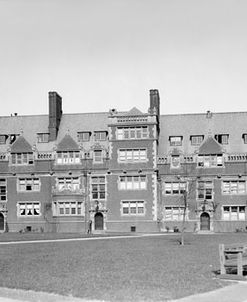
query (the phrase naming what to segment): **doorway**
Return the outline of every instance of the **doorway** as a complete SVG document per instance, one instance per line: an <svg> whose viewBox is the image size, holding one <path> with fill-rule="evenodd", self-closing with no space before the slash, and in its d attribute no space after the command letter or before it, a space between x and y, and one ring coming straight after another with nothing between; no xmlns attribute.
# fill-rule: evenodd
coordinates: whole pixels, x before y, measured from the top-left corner
<svg viewBox="0 0 247 302"><path fill-rule="evenodd" d="M103 214L99 212L95 214L94 219L94 229L97 230L103 230L104 226L104 221Z"/></svg>
<svg viewBox="0 0 247 302"><path fill-rule="evenodd" d="M0 214L0 232L5 230L4 223L4 216L1 212Z"/></svg>
<svg viewBox="0 0 247 302"><path fill-rule="evenodd" d="M210 230L210 217L208 213L205 212L201 214L200 219L200 230Z"/></svg>

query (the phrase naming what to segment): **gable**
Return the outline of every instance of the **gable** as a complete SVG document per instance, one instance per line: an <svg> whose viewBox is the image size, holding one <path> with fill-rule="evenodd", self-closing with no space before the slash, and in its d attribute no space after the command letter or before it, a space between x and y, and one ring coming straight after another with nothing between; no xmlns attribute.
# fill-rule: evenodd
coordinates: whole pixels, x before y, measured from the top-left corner
<svg viewBox="0 0 247 302"><path fill-rule="evenodd" d="M29 152L33 152L32 147L23 136L19 136L16 141L12 144L11 149L11 153L18 153Z"/></svg>
<svg viewBox="0 0 247 302"><path fill-rule="evenodd" d="M64 137L59 143L57 147L57 151L79 151L79 149L78 145L74 140L69 134L66 134Z"/></svg>
<svg viewBox="0 0 247 302"><path fill-rule="evenodd" d="M203 142L199 149L199 154L209 155L210 154L222 154L223 152L222 147L214 138L210 136Z"/></svg>
<svg viewBox="0 0 247 302"><path fill-rule="evenodd" d="M143 115L143 114L140 110L135 107L134 106L131 110L126 113L127 116L130 116Z"/></svg>

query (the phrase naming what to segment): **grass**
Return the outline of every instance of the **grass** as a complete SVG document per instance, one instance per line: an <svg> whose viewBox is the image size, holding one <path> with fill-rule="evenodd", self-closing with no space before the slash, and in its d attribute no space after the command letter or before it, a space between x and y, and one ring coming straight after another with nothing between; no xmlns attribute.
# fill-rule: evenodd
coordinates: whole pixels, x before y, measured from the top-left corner
<svg viewBox="0 0 247 302"><path fill-rule="evenodd" d="M163 301L178 298L197 293L209 291L227 285L224 281L215 278L215 272L219 270L218 243L225 243L246 241L247 234L236 233L232 234L200 235L185 234L185 246L178 245L179 235L170 235L147 237L110 239L104 240L23 244L13 245L0 245L0 286L5 287L50 292L78 297L111 301Z"/></svg>

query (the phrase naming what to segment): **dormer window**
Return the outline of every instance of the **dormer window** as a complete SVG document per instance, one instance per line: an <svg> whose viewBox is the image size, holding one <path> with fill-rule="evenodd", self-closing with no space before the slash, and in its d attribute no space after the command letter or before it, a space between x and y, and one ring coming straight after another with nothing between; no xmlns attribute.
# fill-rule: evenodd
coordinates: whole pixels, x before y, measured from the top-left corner
<svg viewBox="0 0 247 302"><path fill-rule="evenodd" d="M202 135L192 135L191 137L190 135L191 145L196 146L200 145L202 142L204 138L204 136Z"/></svg>
<svg viewBox="0 0 247 302"><path fill-rule="evenodd" d="M91 132L78 132L77 134L78 142L85 142L90 140L90 138Z"/></svg>
<svg viewBox="0 0 247 302"><path fill-rule="evenodd" d="M38 133L37 135L37 139L38 143L45 143L49 142L49 133Z"/></svg>
<svg viewBox="0 0 247 302"><path fill-rule="evenodd" d="M0 135L0 144L6 144L6 141L8 136L6 135Z"/></svg>
<svg viewBox="0 0 247 302"><path fill-rule="evenodd" d="M217 142L224 145L228 144L229 136L229 134L219 134L215 135L215 140L219 141Z"/></svg>
<svg viewBox="0 0 247 302"><path fill-rule="evenodd" d="M182 145L182 141L183 137L181 136L171 136L169 137L170 145L171 146L180 146Z"/></svg>
<svg viewBox="0 0 247 302"><path fill-rule="evenodd" d="M107 136L107 132L105 131L95 131L94 136L95 136L95 140L98 141L105 141Z"/></svg>

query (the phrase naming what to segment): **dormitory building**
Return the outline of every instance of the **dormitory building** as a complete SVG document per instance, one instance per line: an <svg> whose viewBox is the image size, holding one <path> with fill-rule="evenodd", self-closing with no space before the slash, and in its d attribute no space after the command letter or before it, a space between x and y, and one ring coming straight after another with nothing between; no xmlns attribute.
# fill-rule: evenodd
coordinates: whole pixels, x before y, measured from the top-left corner
<svg viewBox="0 0 247 302"><path fill-rule="evenodd" d="M114 108L108 112L67 114L62 112L62 99L57 92L49 92L49 112L45 115L32 115L20 116L16 114L0 117L0 232L87 232L89 223L94 233L113 232L159 232L176 231L184 228L189 232L232 232L246 230L247 222L247 112L241 112L185 114L160 115L160 99L158 90L154 89L150 91L150 102L148 112L143 113L135 107L126 112L119 112Z"/></svg>

